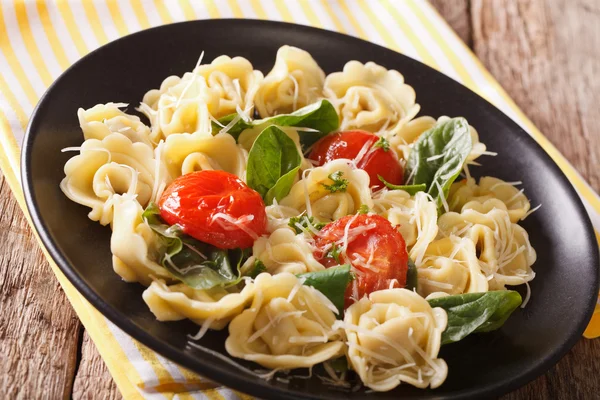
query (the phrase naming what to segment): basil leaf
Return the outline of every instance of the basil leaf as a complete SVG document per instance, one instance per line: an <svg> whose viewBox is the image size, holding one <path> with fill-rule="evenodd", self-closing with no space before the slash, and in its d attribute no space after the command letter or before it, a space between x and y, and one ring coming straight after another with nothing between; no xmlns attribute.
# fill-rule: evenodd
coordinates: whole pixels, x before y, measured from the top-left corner
<svg viewBox="0 0 600 400"><path fill-rule="evenodd" d="M151 228L158 236L161 242L162 253L161 264L174 278L195 289L208 289L218 286L229 286L237 284L241 279L239 270L242 264L249 256L250 249L235 249L227 251L197 240L184 234L178 226L169 226L161 220L158 207L153 203L147 207L142 216L147 222Z"/></svg>
<svg viewBox="0 0 600 400"><path fill-rule="evenodd" d="M274 125L283 126L303 127L312 129L315 131L300 131L299 133L301 146L305 149L309 147L321 138L325 136L329 133L339 128L339 118L334 106L327 100L323 99L318 102L308 105L289 114L283 114L259 120L254 121L255 126L266 123Z"/></svg>
<svg viewBox="0 0 600 400"><path fill-rule="evenodd" d="M288 194L297 175L301 162L301 157L293 140L288 137L283 131L275 126L270 126L262 131L254 143L248 155L247 170L247 184L261 195L267 205L272 204L273 199L280 200Z"/></svg>
<svg viewBox="0 0 600 400"><path fill-rule="evenodd" d="M417 290L418 286L418 277L417 268L415 264L412 259L409 258L408 261L407 277L406 284L406 289L411 290Z"/></svg>
<svg viewBox="0 0 600 400"><path fill-rule="evenodd" d="M389 189L394 190L402 190L408 192L412 196L418 192L427 190L426 184L402 185L396 185L388 182L380 175L378 175L379 180Z"/></svg>
<svg viewBox="0 0 600 400"><path fill-rule="evenodd" d="M302 130L298 131L301 144L304 150L329 133L338 129L339 125L339 118L334 106L327 100L323 99L318 102L308 105L290 114L284 114L248 122L241 119L234 124L227 132L237 140L242 131L255 127L264 126L265 128L272 125L281 126L287 126L308 128L311 130ZM237 116L237 112L223 117L218 120L221 125L226 126ZM212 131L213 135L219 132L224 128L218 124L212 121Z"/></svg>
<svg viewBox="0 0 600 400"><path fill-rule="evenodd" d="M515 291L493 291L482 293L471 293L459 295L441 297L428 300L431 307L440 307L447 311L448 319L448 324L446 329L442 335L442 344L457 342L472 333L493 331L501 327L515 309L522 303L522 299L519 293Z"/></svg>
<svg viewBox="0 0 600 400"><path fill-rule="evenodd" d="M305 279L304 284L315 288L325 295L339 310L339 315L343 314L346 288L352 279L350 271L350 265L341 265L315 272L311 272L300 274L297 276Z"/></svg>
<svg viewBox="0 0 600 400"><path fill-rule="evenodd" d="M450 187L461 171L463 165L472 149L472 141L468 122L462 116L439 123L421 135L414 144L409 154L405 171L407 185L426 184L428 193L437 201L438 207L442 206L442 199L447 197Z"/></svg>
<svg viewBox="0 0 600 400"><path fill-rule="evenodd" d="M254 126L252 121L247 123L242 117L226 132L237 140L240 134L246 129L252 128ZM212 134L215 135L221 131L225 127L229 125L238 115L237 113L233 113L225 116L218 119L219 124L218 124L211 120Z"/></svg>

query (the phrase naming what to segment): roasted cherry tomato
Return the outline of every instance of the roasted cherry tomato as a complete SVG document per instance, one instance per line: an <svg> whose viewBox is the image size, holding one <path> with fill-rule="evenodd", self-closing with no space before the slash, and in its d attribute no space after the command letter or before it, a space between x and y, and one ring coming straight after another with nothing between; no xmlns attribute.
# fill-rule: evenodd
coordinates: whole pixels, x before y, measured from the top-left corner
<svg viewBox="0 0 600 400"><path fill-rule="evenodd" d="M211 244L221 249L240 248L247 248L252 246L255 239L266 232L266 226L267 220L264 203L259 193L250 188L236 176L224 171L217 171L208 170L190 173L177 178L166 188L159 201L159 206L162 218L170 225L178 224L182 228L183 232L203 242Z"/></svg>
<svg viewBox="0 0 600 400"><path fill-rule="evenodd" d="M314 253L315 258L325 266L330 267L341 264L351 264L355 277L348 287L345 294L345 304L346 308L354 302L375 291L395 287L402 288L406 286L408 266L408 256L404 239L388 220L378 215L364 215L358 214L343 217L325 226L316 238L315 243L317 249ZM347 231L347 244L344 251L344 238Z"/></svg>
<svg viewBox="0 0 600 400"><path fill-rule="evenodd" d="M345 158L346 159L355 159L365 146L368 150L364 154L357 162L357 167L363 169L369 174L370 180L370 186L379 189L384 186L378 177L379 174L388 182L400 186L403 182L403 169L399 162L397 155L393 150L380 146L373 146L380 140L379 136L369 132L357 130L336 133L326 136L315 143L309 157L320 165L335 159Z"/></svg>

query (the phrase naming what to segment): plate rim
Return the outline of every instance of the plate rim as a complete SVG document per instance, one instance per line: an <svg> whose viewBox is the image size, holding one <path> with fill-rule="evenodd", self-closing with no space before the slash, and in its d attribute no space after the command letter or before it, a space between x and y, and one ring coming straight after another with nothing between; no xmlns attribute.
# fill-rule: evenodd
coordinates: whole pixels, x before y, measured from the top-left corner
<svg viewBox="0 0 600 400"><path fill-rule="evenodd" d="M168 30L171 26L213 24L244 24L253 25L259 30L263 24L297 29L301 31L340 36L345 40L352 40L393 53L411 63L417 63L419 67L428 69L437 74L439 78L461 87L485 105L507 126L512 126L523 138L546 162L560 181L575 210L583 222L587 245L591 256L596 265L600 265L600 254L591 220L579 195L562 170L536 140L501 110L467 87L441 72L434 69L423 63L397 51L357 37L330 30L304 25L279 21L252 19L224 18L186 21L156 26L138 31L109 42L88 53L70 66L46 89L33 110L26 129L20 156L21 182L27 208L35 230L52 259L69 281L84 298L105 317L131 337L170 360L214 381L227 383L226 387L243 387L245 393L257 396L285 399L332 398L328 396L311 396L298 391L271 385L262 380L246 380L229 368L224 369L206 364L195 355L181 351L177 348L156 338L134 324L127 315L105 302L70 264L48 232L48 228L39 213L34 195L34 180L30 170L31 154L39 110L45 106L50 94L73 69L106 48L153 31ZM591 298L578 323L560 347L550 352L532 368L524 373L484 387L461 389L451 394L440 394L441 398L476 398L501 395L517 389L544 374L558 363L571 349L581 337L593 313L596 302L596 298ZM599 271L596 267L593 279L597 294L599 281ZM435 391L426 391L435 396Z"/></svg>

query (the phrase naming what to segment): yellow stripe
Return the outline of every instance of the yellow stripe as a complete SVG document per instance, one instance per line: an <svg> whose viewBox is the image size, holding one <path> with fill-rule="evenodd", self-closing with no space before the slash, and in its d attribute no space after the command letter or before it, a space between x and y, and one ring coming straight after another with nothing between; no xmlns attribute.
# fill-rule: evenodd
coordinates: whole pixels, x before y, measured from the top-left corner
<svg viewBox="0 0 600 400"><path fill-rule="evenodd" d="M97 12L92 2L93 1L83 1L82 3L87 19L92 30L96 38L100 45L107 43L108 39L102 27L102 24L97 14Z"/></svg>
<svg viewBox="0 0 600 400"><path fill-rule="evenodd" d="M112 19L119 35L119 36L123 36L128 35L129 31L118 7L118 4L113 0L107 0L106 4Z"/></svg>
<svg viewBox="0 0 600 400"><path fill-rule="evenodd" d="M235 394L242 400L256 400L253 397L240 392L237 392L236 390Z"/></svg>
<svg viewBox="0 0 600 400"><path fill-rule="evenodd" d="M279 1L275 0L276 7L283 20L287 22L296 22L284 2L285 1Z"/></svg>
<svg viewBox="0 0 600 400"><path fill-rule="evenodd" d="M53 4L57 6L63 20L71 38L75 45L75 47L80 56L86 55L89 51L83 39L75 21L74 17L69 5L66 1L58 1Z"/></svg>
<svg viewBox="0 0 600 400"><path fill-rule="evenodd" d="M132 340L135 346L138 350L142 357L152 369L157 377L160 386L165 386L170 384L173 382L173 378L167 370L163 368L155 353L140 343L135 340ZM143 378L140 382L140 384L144 383Z"/></svg>
<svg viewBox="0 0 600 400"><path fill-rule="evenodd" d="M356 33L359 37L363 39L368 40L366 33L358 22L354 17L348 7L345 1L341 0L337 3L341 8L342 11L354 29Z"/></svg>
<svg viewBox="0 0 600 400"><path fill-rule="evenodd" d="M414 32L408 24L405 17L394 8L389 2L389 0L384 0L382 3L387 12L390 14L397 23L397 25L415 48L422 61L433 68L440 70L440 66L423 44L421 40ZM373 15L374 23L378 23L377 18ZM379 22L376 26L383 26Z"/></svg>
<svg viewBox="0 0 600 400"><path fill-rule="evenodd" d="M192 7L189 2L190 1L184 0L179 0L179 4L183 12L185 19L189 21L197 19L197 17Z"/></svg>
<svg viewBox="0 0 600 400"><path fill-rule="evenodd" d="M331 8L331 6L328 0L321 0L321 4L330 18L334 23L335 27L336 25L336 30L342 33L347 33L347 31L344 27L337 15Z"/></svg>
<svg viewBox="0 0 600 400"><path fill-rule="evenodd" d="M41 0L36 2L38 14L44 30L53 52L61 68L61 69L65 70L70 64L70 63L56 33L53 28L46 4L44 0Z"/></svg>
<svg viewBox="0 0 600 400"><path fill-rule="evenodd" d="M172 23L173 21L172 17L164 4L162 0L154 0L154 4L157 11L161 19L165 24Z"/></svg>
<svg viewBox="0 0 600 400"><path fill-rule="evenodd" d="M134 11L137 20L142 29L145 29L151 26L145 11L142 4L141 0L130 0L131 7Z"/></svg>
<svg viewBox="0 0 600 400"><path fill-rule="evenodd" d="M437 44L461 79L463 84L472 90L476 90L480 92L470 74L467 72L462 63L454 52L450 50L450 46L446 44L446 40L441 35L431 24L431 22L423 13L419 7L415 6L414 2L410 1L407 3L421 24L428 32Z"/></svg>
<svg viewBox="0 0 600 400"><path fill-rule="evenodd" d="M10 90L9 86L6 82L0 73L0 91L6 99L10 107L16 114L20 124L25 130L28 122L28 117L23 109L19 104L16 97ZM11 132L9 135L13 136Z"/></svg>
<svg viewBox="0 0 600 400"><path fill-rule="evenodd" d="M205 6L208 11L210 19L211 18L220 18L220 13L218 9L212 0L204 0L204 2Z"/></svg>
<svg viewBox="0 0 600 400"><path fill-rule="evenodd" d="M29 102L33 105L37 104L38 98L35 92L16 56L11 46L10 41L6 39L9 36L5 27L2 7L0 5L0 38L5 38L0 41L0 49L6 58L11 70L16 77L21 87L25 93Z"/></svg>
<svg viewBox="0 0 600 400"><path fill-rule="evenodd" d="M229 6L232 11L234 17L237 18L243 18L245 17L237 1L235 0L228 0L228 2Z"/></svg>
<svg viewBox="0 0 600 400"><path fill-rule="evenodd" d="M268 17L262 6L262 3L258 0L251 0L251 5L254 11L259 19L268 19Z"/></svg>
<svg viewBox="0 0 600 400"><path fill-rule="evenodd" d="M48 86L52 83L53 79L48 70L41 54L36 44L30 27L25 4L24 2L15 2L14 4L16 16L20 33L27 51L32 59L33 63L41 78L44 85Z"/></svg>
<svg viewBox="0 0 600 400"><path fill-rule="evenodd" d="M202 394L211 400L224 400L224 398L222 394L217 391L219 390L215 389L210 389L203 391Z"/></svg>
<svg viewBox="0 0 600 400"><path fill-rule="evenodd" d="M19 154L18 145L13 135L7 118L1 109L0 112L0 148L6 156L0 157L2 169L7 171L12 172L10 179L15 181L8 183L15 194L22 209L24 206L24 201L21 190L19 172ZM9 178L7 175L7 181Z"/></svg>
<svg viewBox="0 0 600 400"><path fill-rule="evenodd" d="M312 5L310 4L306 1L300 1L299 3L306 17L309 21L312 26L318 27L322 28L323 26L322 22L319 19L314 12L312 8Z"/></svg>

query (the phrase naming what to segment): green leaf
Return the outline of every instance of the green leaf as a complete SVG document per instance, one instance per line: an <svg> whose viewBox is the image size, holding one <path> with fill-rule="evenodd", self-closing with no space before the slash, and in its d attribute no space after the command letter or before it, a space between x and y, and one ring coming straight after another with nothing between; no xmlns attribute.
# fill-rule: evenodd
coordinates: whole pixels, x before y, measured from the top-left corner
<svg viewBox="0 0 600 400"><path fill-rule="evenodd" d="M198 289L207 289L217 286L229 286L237 284L241 279L239 270L242 263L249 257L250 249L235 249L227 251L197 240L184 234L177 225L170 226L161 221L159 208L152 202L144 212L142 216L147 222L151 228L158 236L161 243L161 264L175 278L189 286Z"/></svg>
<svg viewBox="0 0 600 400"><path fill-rule="evenodd" d="M253 122L247 122L241 117L227 132L237 140L240 134L246 129L252 128L254 126ZM225 116L218 119L219 124L218 124L211 120L212 134L215 135L221 131L225 127L229 125L238 115L237 113L233 113Z"/></svg>
<svg viewBox="0 0 600 400"><path fill-rule="evenodd" d="M336 171L328 175L328 177L332 182L331 186L326 184L321 183L326 189L332 193L341 192L346 192L349 181L346 179L342 178L344 172L340 171Z"/></svg>
<svg viewBox="0 0 600 400"><path fill-rule="evenodd" d="M378 175L379 180L389 189L394 190L401 190L405 191L411 195L412 196L421 191L426 191L427 187L426 184L404 185L396 185L388 182L380 175Z"/></svg>
<svg viewBox="0 0 600 400"><path fill-rule="evenodd" d="M254 264L251 270L246 273L246 277L247 276L253 279L257 277L260 273L268 271L266 267L262 261L258 259L255 259Z"/></svg>
<svg viewBox="0 0 600 400"><path fill-rule="evenodd" d="M406 289L411 290L417 290L418 288L418 277L417 268L412 259L409 258L408 261L407 279L406 282Z"/></svg>
<svg viewBox="0 0 600 400"><path fill-rule="evenodd" d="M336 243L332 243L330 250L326 253L325 257L328 258L332 258L338 263L340 263L340 257L341 251L342 249Z"/></svg>
<svg viewBox="0 0 600 400"><path fill-rule="evenodd" d="M378 141L373 144L372 149L382 148L385 152L389 151L390 147L390 145L388 141L383 137L379 137Z"/></svg>
<svg viewBox="0 0 600 400"><path fill-rule="evenodd" d="M255 125L267 124L272 125L310 128L315 131L299 131L300 142L304 150L309 147L321 138L325 136L329 133L335 131L339 128L339 118L334 106L327 100L323 99L318 102L308 105L289 114L283 114L259 120L254 121Z"/></svg>
<svg viewBox="0 0 600 400"><path fill-rule="evenodd" d="M431 307L440 307L447 311L448 319L448 324L446 329L442 335L442 344L457 342L472 333L493 331L501 327L515 309L522 303L522 299L519 293L515 291L493 291L482 293L471 293L459 295L441 297L428 300Z"/></svg>
<svg viewBox="0 0 600 400"><path fill-rule="evenodd" d="M302 130L298 131L301 144L304 150L329 133L338 129L339 125L339 118L334 106L327 100L324 99L320 101L306 106L290 114L284 114L248 122L241 119L234 124L227 132L237 140L242 131L255 127L262 126L267 127L272 125L308 128L308 130ZM239 114L235 113L222 117L218 121L221 125L226 126ZM222 126L212 121L212 131L213 135L221 131Z"/></svg>
<svg viewBox="0 0 600 400"><path fill-rule="evenodd" d="M472 141L468 123L462 116L439 123L421 135L412 148L409 155L405 171L407 185L426 184L427 192L436 200L439 208L443 204L442 199L447 197L451 185L460 173L463 165L472 149Z"/></svg>
<svg viewBox="0 0 600 400"><path fill-rule="evenodd" d="M344 308L344 298L346 289L352 278L350 271L350 265L341 265L315 272L311 272L298 275L298 277L305 279L304 284L315 288L325 295L339 310L339 315L342 315Z"/></svg>
<svg viewBox="0 0 600 400"><path fill-rule="evenodd" d="M272 204L273 199L280 200L288 194L297 175L301 162L301 156L296 147L295 143L280 129L275 126L270 126L262 131L254 143L248 155L247 170L247 184L261 195L267 205Z"/></svg>
<svg viewBox="0 0 600 400"><path fill-rule="evenodd" d="M303 233L305 231L301 227L310 232L309 225L320 231L326 224L321 222L316 222L312 216L302 215L297 217L291 217L288 224L290 227L294 229L297 234Z"/></svg>
<svg viewBox="0 0 600 400"><path fill-rule="evenodd" d="M368 214L370 210L369 211L369 207L365 204L361 204L357 212L359 214Z"/></svg>

